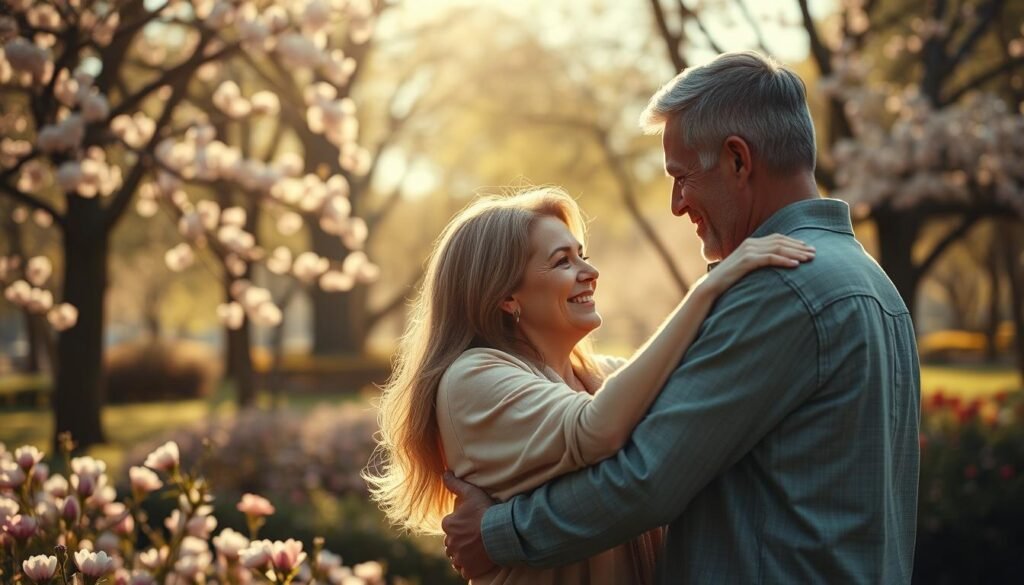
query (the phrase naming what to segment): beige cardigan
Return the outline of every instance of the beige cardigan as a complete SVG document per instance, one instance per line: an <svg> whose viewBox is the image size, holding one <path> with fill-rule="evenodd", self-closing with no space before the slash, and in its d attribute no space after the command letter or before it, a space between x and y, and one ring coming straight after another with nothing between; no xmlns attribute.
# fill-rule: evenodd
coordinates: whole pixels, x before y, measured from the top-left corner
<svg viewBox="0 0 1024 585"><path fill-rule="evenodd" d="M455 475L480 487L500 502L539 486L558 476L594 463L617 452L620 446L609 442L601 433L609 417L622 416L623 409L606 408L600 412L588 407L593 398L592 394L573 390L549 366L541 369L511 354L488 348L474 348L463 353L449 368L440 381L437 399L437 414L446 463ZM523 566L497 569L480 578L472 580L474 584L503 585L619 584L633 582L634 571L627 543L577 563L552 569L537 569ZM625 359L599 355L597 360L603 378L624 365ZM582 379L592 393L601 385L601 379Z"/></svg>

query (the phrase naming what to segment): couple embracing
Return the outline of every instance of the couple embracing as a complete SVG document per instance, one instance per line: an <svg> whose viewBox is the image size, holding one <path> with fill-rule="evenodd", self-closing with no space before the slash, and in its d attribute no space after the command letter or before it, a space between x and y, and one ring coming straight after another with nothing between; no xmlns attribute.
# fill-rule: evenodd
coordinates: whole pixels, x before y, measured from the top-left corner
<svg viewBox="0 0 1024 585"><path fill-rule="evenodd" d="M480 198L456 216L437 240L393 376L381 400L383 466L368 476L374 496L391 519L412 530L445 533L445 547L455 570L474 583L558 584L609 583L910 583L913 564L918 480L919 369L911 316L891 282L855 239L846 203L820 198L813 176L817 150L803 82L793 73L755 52L724 54L706 65L685 70L656 93L640 119L646 130L662 133L666 171L672 180L671 211L695 223L710 269L630 360L593 354L585 337L602 323L596 307L599 272L584 253L584 224L575 201L559 189L543 188L504 197Z"/></svg>

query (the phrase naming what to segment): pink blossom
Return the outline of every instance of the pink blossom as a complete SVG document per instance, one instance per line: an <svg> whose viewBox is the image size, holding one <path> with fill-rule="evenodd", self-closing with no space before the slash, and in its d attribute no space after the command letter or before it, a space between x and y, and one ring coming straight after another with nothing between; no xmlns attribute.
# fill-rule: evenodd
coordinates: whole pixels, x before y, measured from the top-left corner
<svg viewBox="0 0 1024 585"><path fill-rule="evenodd" d="M247 516L256 517L262 517L271 515L275 512L275 508L267 499L255 494L245 493L236 508Z"/></svg>
<svg viewBox="0 0 1024 585"><path fill-rule="evenodd" d="M12 517L8 520L4 530L17 540L25 540L35 535L38 527L38 521L32 517L19 514Z"/></svg>
<svg viewBox="0 0 1024 585"><path fill-rule="evenodd" d="M156 473L146 467L134 466L129 469L129 475L132 487L135 492L139 494L148 494L161 488L163 484Z"/></svg>
<svg viewBox="0 0 1024 585"><path fill-rule="evenodd" d="M362 563L358 564L353 567L353 571L354 575L371 583L375 583L382 582L383 576L383 568L379 562L372 561Z"/></svg>
<svg viewBox="0 0 1024 585"><path fill-rule="evenodd" d="M47 320L56 331L64 331L73 327L77 323L78 311L76 307L68 303L61 303L50 310L47 314Z"/></svg>
<svg viewBox="0 0 1024 585"><path fill-rule="evenodd" d="M41 461L43 457L43 453L33 446L22 446L15 450L15 460L21 469L27 472L36 464ZM34 258L28 262L31 270L32 260L37 260L40 258Z"/></svg>
<svg viewBox="0 0 1024 585"><path fill-rule="evenodd" d="M47 479L43 486L43 490L52 497L58 498L65 497L68 493L69 485L67 480L64 476L57 474Z"/></svg>
<svg viewBox="0 0 1024 585"><path fill-rule="evenodd" d="M81 506L77 497L72 495L65 499L61 507L61 514L65 521L72 523L77 522L81 514Z"/></svg>
<svg viewBox="0 0 1024 585"><path fill-rule="evenodd" d="M249 539L242 534L227 527L217 536L213 538L213 543L217 551L228 560L235 561L239 559L239 555L241 551L249 547Z"/></svg>
<svg viewBox="0 0 1024 585"><path fill-rule="evenodd" d="M146 457L144 465L156 471L163 471L168 472L177 468L179 464L179 449L177 444L173 441L169 441L159 447Z"/></svg>
<svg viewBox="0 0 1024 585"><path fill-rule="evenodd" d="M25 474L19 466L12 461L6 461L0 460L0 488L15 489L21 486L24 482L26 478Z"/></svg>
<svg viewBox="0 0 1024 585"><path fill-rule="evenodd" d="M41 286L48 280L52 273L52 264L48 258L44 256L37 256L30 259L26 265L26 279L35 286ZM42 453L32 446L24 446L15 451L29 450L34 456L38 455L37 462L42 459Z"/></svg>
<svg viewBox="0 0 1024 585"><path fill-rule="evenodd" d="M35 555L22 562L22 567L26 575L31 579L37 583L45 583L52 579L56 571L57 565L57 558L54 556L40 555Z"/></svg>
<svg viewBox="0 0 1024 585"><path fill-rule="evenodd" d="M239 556L240 562L245 568L260 570L266 567L270 562L273 549L271 541L268 540L252 541L248 547L239 551Z"/></svg>
<svg viewBox="0 0 1024 585"><path fill-rule="evenodd" d="M98 577L102 576L111 570L114 566L114 559L105 552L101 551L97 553L88 551L83 549L75 553L74 557L76 564L81 572L88 577Z"/></svg>
<svg viewBox="0 0 1024 585"><path fill-rule="evenodd" d="M4 496L0 496L0 528L7 522L7 520L17 514L20 508L19 504L13 499Z"/></svg>
<svg viewBox="0 0 1024 585"><path fill-rule="evenodd" d="M306 559L306 554L302 550L303 546L301 542L293 539L289 539L286 541L277 541L273 542L271 550L271 562L274 568L284 573L289 573Z"/></svg>

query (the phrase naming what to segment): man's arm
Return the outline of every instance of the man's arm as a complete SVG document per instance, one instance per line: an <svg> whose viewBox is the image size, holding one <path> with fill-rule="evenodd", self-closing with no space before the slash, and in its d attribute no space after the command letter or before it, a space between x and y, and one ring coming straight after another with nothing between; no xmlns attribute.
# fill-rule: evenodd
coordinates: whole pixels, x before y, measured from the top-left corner
<svg viewBox="0 0 1024 585"><path fill-rule="evenodd" d="M624 449L598 465L559 478L530 493L486 510L481 531L488 555L500 565L556 566L576 561L612 547L644 531L671 522L706 484L740 459L788 413L810 395L819 384L818 339L811 316L799 296L772 270L762 270L749 275L724 296L697 339Z"/></svg>

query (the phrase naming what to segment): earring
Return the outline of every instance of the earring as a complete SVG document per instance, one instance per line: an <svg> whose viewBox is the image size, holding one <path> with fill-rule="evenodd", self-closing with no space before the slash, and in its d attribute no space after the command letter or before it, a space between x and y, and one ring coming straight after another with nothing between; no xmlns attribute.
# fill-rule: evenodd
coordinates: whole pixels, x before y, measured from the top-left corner
<svg viewBox="0 0 1024 585"><path fill-rule="evenodd" d="M516 324L519 324L521 315L520 309L516 308L513 312L513 314L514 320Z"/></svg>

